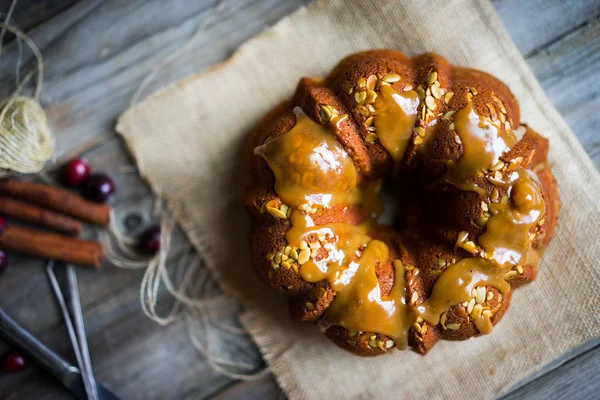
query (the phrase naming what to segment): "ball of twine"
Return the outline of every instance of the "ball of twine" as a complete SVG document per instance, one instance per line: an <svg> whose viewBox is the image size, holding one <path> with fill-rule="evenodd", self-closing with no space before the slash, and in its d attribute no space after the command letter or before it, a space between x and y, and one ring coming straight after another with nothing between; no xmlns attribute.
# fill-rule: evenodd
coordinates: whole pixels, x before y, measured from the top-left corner
<svg viewBox="0 0 600 400"><path fill-rule="evenodd" d="M47 161L51 158L54 151L55 140L50 128L44 111L38 101L43 79L43 60L38 48L32 40L17 28L5 23L0 23L2 30L0 37L4 36L5 29L11 32L19 39L24 41L31 49L37 60L37 70L27 75L10 97L0 102L0 178L6 177L15 173L37 173L41 171ZM37 81L34 96L29 97L18 94L25 84L37 71ZM0 55L2 50L0 41Z"/></svg>
<svg viewBox="0 0 600 400"><path fill-rule="evenodd" d="M54 138L49 128L45 112L36 100L28 97L16 95L4 100L0 105L0 178L8 176L14 173L36 173L42 170L45 164L52 156L54 149Z"/></svg>

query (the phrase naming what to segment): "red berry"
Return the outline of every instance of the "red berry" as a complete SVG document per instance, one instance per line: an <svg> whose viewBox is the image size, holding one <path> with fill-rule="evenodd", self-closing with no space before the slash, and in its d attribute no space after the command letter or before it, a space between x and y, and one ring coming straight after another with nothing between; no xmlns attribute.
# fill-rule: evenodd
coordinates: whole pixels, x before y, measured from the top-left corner
<svg viewBox="0 0 600 400"><path fill-rule="evenodd" d="M148 254L155 254L159 251L161 244L161 231L159 226L152 226L145 231L142 235L139 243L140 249L144 252Z"/></svg>
<svg viewBox="0 0 600 400"><path fill-rule="evenodd" d="M2 362L2 366L4 371L11 372L18 372L26 367L26 362L23 356L18 352L11 352L5 356Z"/></svg>
<svg viewBox="0 0 600 400"><path fill-rule="evenodd" d="M63 181L66 186L73 187L77 186L84 182L89 176L90 172L90 168L87 160L83 159L76 158L71 160L64 166L63 171Z"/></svg>
<svg viewBox="0 0 600 400"><path fill-rule="evenodd" d="M0 236L3 233L7 226L7 222L5 218L1 216L0 217Z"/></svg>
<svg viewBox="0 0 600 400"><path fill-rule="evenodd" d="M113 181L108 176L104 175L92 175L89 179L87 185L87 189L86 193L88 198L96 202L102 203L106 202L111 198L115 191L115 187Z"/></svg>
<svg viewBox="0 0 600 400"><path fill-rule="evenodd" d="M0 273L4 272L7 269L8 265L8 258L5 252L1 250L0 251Z"/></svg>

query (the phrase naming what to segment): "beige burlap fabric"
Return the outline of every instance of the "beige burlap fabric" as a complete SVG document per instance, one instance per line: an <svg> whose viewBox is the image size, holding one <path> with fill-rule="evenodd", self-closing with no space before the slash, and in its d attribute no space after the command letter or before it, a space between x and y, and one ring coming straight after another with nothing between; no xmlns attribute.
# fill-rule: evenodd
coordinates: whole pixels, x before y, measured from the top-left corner
<svg viewBox="0 0 600 400"><path fill-rule="evenodd" d="M446 399L489 398L537 370L567 350L600 334L600 264L600 176L576 139L547 98L501 24L490 2L477 0L447 1L335 1L320 1L280 21L276 26L248 42L226 63L164 89L123 114L117 128L126 140L143 174L160 194L183 205L180 220L223 288L237 296L245 307L241 320L259 346L283 390L292 398L442 398ZM538 279L516 293L510 310L492 334L464 342L440 342L426 358L406 350L371 359L358 358L335 347L311 326L290 321L282 299L257 280L248 262L246 238L247 222L240 198L246 172L245 143L248 132L269 109L292 94L299 77L324 75L341 57L356 51L380 47L396 48L411 55L433 50L456 64L485 70L506 81L521 103L523 120L550 139L550 158L563 202L559 226L542 262Z"/></svg>

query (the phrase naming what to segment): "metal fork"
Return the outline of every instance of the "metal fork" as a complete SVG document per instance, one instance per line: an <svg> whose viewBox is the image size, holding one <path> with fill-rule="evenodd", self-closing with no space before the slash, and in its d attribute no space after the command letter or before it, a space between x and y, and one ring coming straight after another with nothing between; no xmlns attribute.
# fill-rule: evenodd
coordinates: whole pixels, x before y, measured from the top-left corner
<svg viewBox="0 0 600 400"><path fill-rule="evenodd" d="M65 297L59 284L54 271L54 260L49 260L46 266L46 271L50 280L51 285L63 315L71 343L81 374L86 393L89 400L98 400L98 390L92 367L85 330L81 306L76 273L73 266L67 264L67 295L70 305L70 311L65 300Z"/></svg>

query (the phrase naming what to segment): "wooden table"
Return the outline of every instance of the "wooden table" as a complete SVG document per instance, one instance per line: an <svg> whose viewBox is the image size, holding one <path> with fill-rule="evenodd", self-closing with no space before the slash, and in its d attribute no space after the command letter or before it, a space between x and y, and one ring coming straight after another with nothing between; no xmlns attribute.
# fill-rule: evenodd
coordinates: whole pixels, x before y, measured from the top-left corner
<svg viewBox="0 0 600 400"><path fill-rule="evenodd" d="M118 223L124 231L134 233L151 223L152 196L147 186L131 169L131 161L114 131L115 119L128 105L135 90L156 62L183 44L215 6L216 0L191 1L187 0L19 0L12 21L30 34L42 51L46 66L42 101L58 139L57 164L74 155L82 154L89 159L94 169L104 171L115 178L119 190L114 201ZM93 362L97 378L124 399L280 398L280 391L271 375L252 382L238 382L215 372L189 342L182 319L164 328L148 320L141 311L138 294L142 272L122 270L109 266L100 271L79 270L83 306ZM506 27L553 102L575 132L596 166L600 165L600 2L596 0L563 1L559 0L495 0L494 4ZM148 88L147 94L167 83L204 69L229 57L240 44L303 5L310 0L229 0L190 51L168 67ZM43 271L43 261L12 255L10 269L0 277L0 306L57 351L72 360L65 330ZM506 398L585 398L597 396L600 385L596 378L600 369L600 340L595 340L557 361L538 376L526 378ZM34 365L23 372L11 375L0 373L0 399L44 399L69 398L62 388ZM3 95L11 91L18 48L11 42L0 59L1 89ZM247 338L239 337L235 351L261 362L255 348ZM237 310L232 306L221 318L234 325ZM178 231L175 240L180 251L185 241ZM0 11L7 12L10 0L0 0ZM28 52L24 56L25 69L33 65ZM0 354L9 349L0 342Z"/></svg>

